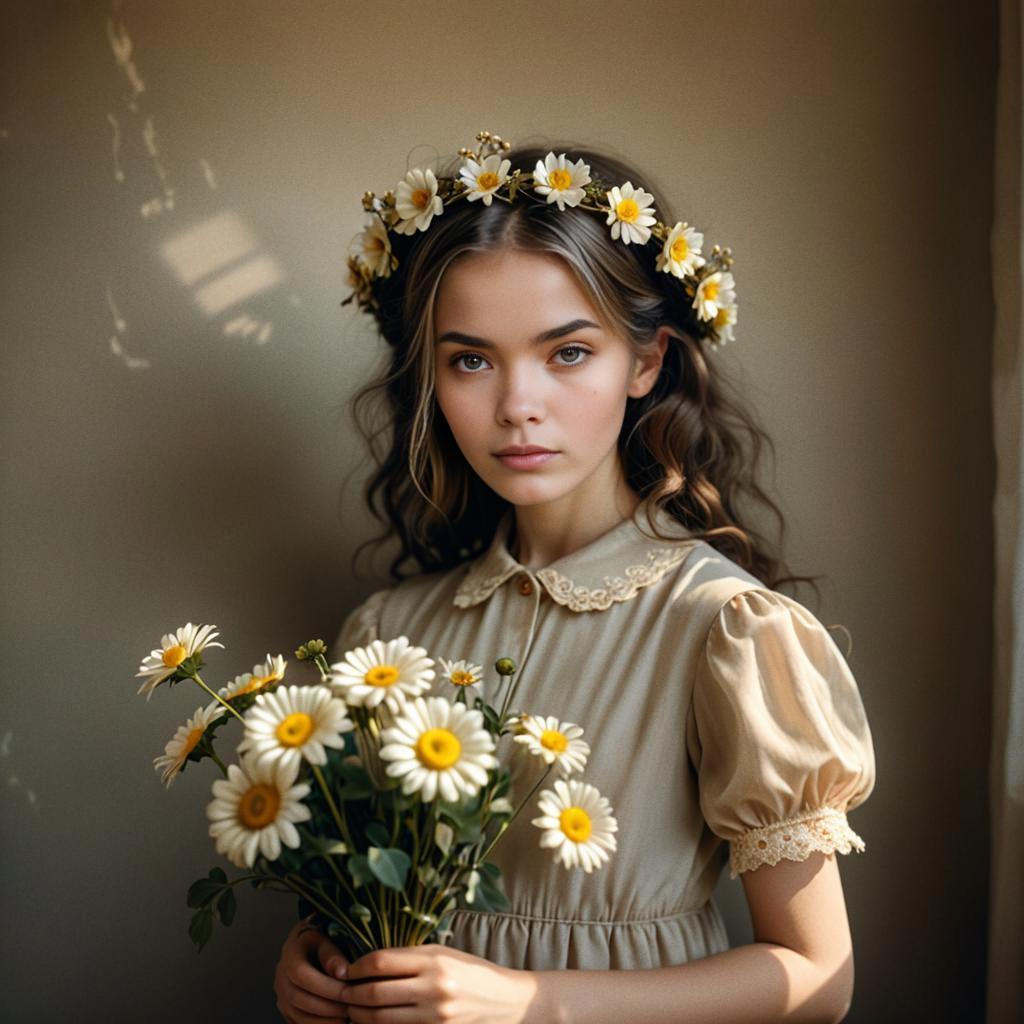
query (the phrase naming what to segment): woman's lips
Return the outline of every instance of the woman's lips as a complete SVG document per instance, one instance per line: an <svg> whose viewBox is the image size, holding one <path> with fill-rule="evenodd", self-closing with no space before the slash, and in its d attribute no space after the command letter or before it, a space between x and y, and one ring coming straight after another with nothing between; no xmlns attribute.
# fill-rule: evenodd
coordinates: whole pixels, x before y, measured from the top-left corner
<svg viewBox="0 0 1024 1024"><path fill-rule="evenodd" d="M527 470L535 468L547 462L556 456L558 452L546 451L520 455L497 455L496 457L507 467L519 470Z"/></svg>

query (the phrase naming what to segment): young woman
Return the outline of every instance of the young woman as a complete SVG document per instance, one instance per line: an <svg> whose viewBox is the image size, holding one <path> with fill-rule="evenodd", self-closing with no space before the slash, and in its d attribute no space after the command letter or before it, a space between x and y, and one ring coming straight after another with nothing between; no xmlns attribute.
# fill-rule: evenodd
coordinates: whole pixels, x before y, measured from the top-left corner
<svg viewBox="0 0 1024 1024"><path fill-rule="evenodd" d="M736 317L728 250L702 253L703 236L652 204L640 171L581 147L517 150L482 132L481 147L447 177L411 171L393 196L363 198L370 218L352 265L358 304L373 314L392 352L387 372L357 398L357 410L378 409L365 435L387 442L366 496L400 546L395 585L372 595L344 624L332 653L403 634L432 652L486 664L507 655L520 667L516 704L583 725L592 748L586 776L609 799L619 824L617 852L598 873L568 873L552 860L524 819L494 848L511 906L507 913L457 912L451 944L379 951L348 965L329 940L295 926L283 948L275 979L279 1010L289 1022L623 1022L839 1021L849 1008L853 985L852 947L836 854L864 847L845 817L875 785L871 736L854 678L824 625L776 586L793 581L747 521L751 500L779 514L753 477L763 435L727 388L713 350L731 336ZM731 950L712 896L727 848L749 903L756 942Z"/></svg>

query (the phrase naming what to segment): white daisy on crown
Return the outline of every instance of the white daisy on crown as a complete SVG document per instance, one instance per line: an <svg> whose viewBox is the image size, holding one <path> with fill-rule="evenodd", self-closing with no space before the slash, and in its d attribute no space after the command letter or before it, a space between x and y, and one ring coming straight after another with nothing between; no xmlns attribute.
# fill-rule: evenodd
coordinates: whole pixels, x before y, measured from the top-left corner
<svg viewBox="0 0 1024 1024"><path fill-rule="evenodd" d="M655 243L655 270L676 277L688 301L690 331L717 347L733 339L737 313L731 250L715 245L706 256L703 251L705 235L684 221L668 225L657 218L654 195L633 182L606 182L593 178L585 157L550 152L531 169L513 168L504 154L511 149L511 143L486 130L476 134L477 147L458 150L463 162L453 176L438 176L430 167L409 169L402 181L379 197L370 190L361 199L367 222L351 244L347 263L351 293L342 305L355 301L362 311L375 314L379 306L375 283L390 277L400 264L391 243L392 235L413 236L428 229L454 203L463 201L489 208L495 200L508 203L525 200L556 206L559 211L583 210L603 216L612 240L642 249Z"/></svg>

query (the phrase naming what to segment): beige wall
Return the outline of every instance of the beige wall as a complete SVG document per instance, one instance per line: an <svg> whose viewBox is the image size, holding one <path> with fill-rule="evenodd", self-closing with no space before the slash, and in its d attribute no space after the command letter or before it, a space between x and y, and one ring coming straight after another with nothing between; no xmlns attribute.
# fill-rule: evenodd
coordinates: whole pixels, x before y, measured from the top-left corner
<svg viewBox="0 0 1024 1024"><path fill-rule="evenodd" d="M0 721L0 988L11 1020L131 1020L148 1005L147 1020L275 1020L270 971L292 907L245 892L238 922L197 958L186 939L185 886L217 861L204 831L209 773L192 770L164 794L149 762L200 698L181 689L136 699L133 670L163 631L187 619L217 622L229 647L224 676L318 632L327 636L380 576L352 577L348 557L370 529L353 488L337 508L341 480L358 455L342 410L377 355L369 329L345 308L342 255L360 219L359 195L394 185L416 143L454 151L483 126L514 140L536 135L601 142L637 160L683 215L734 250L741 308L738 340L721 357L740 374L778 449L774 492L789 515L788 553L794 569L827 574L819 617L846 624L877 747L878 788L852 820L869 850L841 862L857 949L854 1021L976 1020L982 1002L988 841L985 785L990 697L992 448L989 431L991 158L997 29L994 3L825 2L419 4L124 2L112 23L145 88L136 96L108 38L109 3L8 4L0 49L0 237L3 248L3 669ZM163 254L192 227L212 224L217 255L236 239L265 275L266 287L223 311ZM736 942L749 935L738 881L719 889Z"/></svg>

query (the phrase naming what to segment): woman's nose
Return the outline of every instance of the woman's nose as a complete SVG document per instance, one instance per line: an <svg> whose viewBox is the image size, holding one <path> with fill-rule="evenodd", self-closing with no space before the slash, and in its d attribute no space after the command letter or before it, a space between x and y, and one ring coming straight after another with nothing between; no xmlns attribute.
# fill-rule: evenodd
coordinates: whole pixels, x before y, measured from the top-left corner
<svg viewBox="0 0 1024 1024"><path fill-rule="evenodd" d="M503 374L497 402L496 417L498 423L504 426L516 426L530 422L540 422L544 417L544 403L540 382L525 368L512 368Z"/></svg>

